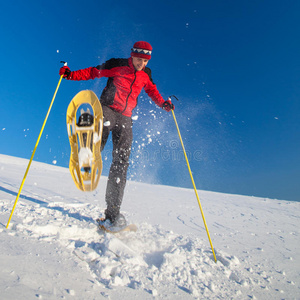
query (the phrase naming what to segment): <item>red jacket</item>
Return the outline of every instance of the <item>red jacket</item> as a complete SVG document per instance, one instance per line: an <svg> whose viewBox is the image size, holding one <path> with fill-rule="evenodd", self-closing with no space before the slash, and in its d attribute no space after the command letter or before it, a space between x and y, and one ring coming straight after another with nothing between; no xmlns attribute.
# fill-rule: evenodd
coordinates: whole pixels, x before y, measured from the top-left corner
<svg viewBox="0 0 300 300"><path fill-rule="evenodd" d="M131 117L132 111L136 106L138 96L143 88L153 101L160 107L162 107L164 100L158 91L155 84L153 82L151 76L151 70L147 67L141 71L136 71L132 63L132 58L126 59L115 59L113 58L96 67L92 67L72 72L67 78L71 80L86 80L104 77L109 77L107 84L102 93L100 100L102 105L111 107L114 110L121 113L126 116Z"/></svg>

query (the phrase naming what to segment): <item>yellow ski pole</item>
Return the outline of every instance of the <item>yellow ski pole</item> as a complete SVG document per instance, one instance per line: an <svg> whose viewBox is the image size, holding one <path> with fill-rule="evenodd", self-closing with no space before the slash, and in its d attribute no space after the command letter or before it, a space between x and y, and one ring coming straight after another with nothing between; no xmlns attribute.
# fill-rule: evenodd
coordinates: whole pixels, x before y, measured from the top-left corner
<svg viewBox="0 0 300 300"><path fill-rule="evenodd" d="M217 262L216 256L214 250L210 236L205 218L203 210L201 204L200 200L196 187L191 170L187 156L183 142L180 132L179 128L175 115L174 111L172 108L172 113L175 123L179 137L182 147L186 161L189 172L194 189L195 193L198 203L200 209L204 224L207 234L210 244L214 258L215 262Z"/></svg>
<svg viewBox="0 0 300 300"><path fill-rule="evenodd" d="M20 195L24 184L28 173L34 156L41 137L45 126L52 107L55 98L62 79L63 77L63 75L61 75L57 86L53 97L48 110L47 114L45 118L41 129L36 143L29 162L24 176L21 184L13 207L7 224L6 227L7 229L9 225L16 206Z"/></svg>

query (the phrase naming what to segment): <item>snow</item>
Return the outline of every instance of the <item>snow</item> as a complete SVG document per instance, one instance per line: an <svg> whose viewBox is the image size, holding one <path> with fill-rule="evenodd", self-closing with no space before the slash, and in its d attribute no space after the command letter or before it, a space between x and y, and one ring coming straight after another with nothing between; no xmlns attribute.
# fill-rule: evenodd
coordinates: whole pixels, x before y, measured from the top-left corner
<svg viewBox="0 0 300 300"><path fill-rule="evenodd" d="M103 215L105 207L105 190L107 178L102 176L97 191L86 193L76 189L68 169L36 162L32 164L8 229L5 228L28 163L25 159L0 155L0 262L1 266L0 277L1 299L117 299L300 299L299 253L300 203L280 200L198 191L217 259L215 263L195 195L194 190L132 182L128 182L122 208L127 219L138 226L138 231L112 235L98 231L95 220Z"/></svg>
<svg viewBox="0 0 300 300"><path fill-rule="evenodd" d="M79 164L80 168L85 165L87 165L91 166L93 158L93 154L90 148L88 147L81 147L78 154Z"/></svg>

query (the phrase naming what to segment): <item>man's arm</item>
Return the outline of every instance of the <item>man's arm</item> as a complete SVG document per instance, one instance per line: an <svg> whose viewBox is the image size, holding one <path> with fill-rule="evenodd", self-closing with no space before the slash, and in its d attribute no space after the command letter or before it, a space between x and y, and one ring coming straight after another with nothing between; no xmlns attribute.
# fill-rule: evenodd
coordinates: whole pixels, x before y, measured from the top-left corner
<svg viewBox="0 0 300 300"><path fill-rule="evenodd" d="M152 79L151 73L151 69L146 67L144 71L148 75L149 79L147 83L144 88L146 92L149 96L158 106L162 108L165 101L157 89L157 88Z"/></svg>
<svg viewBox="0 0 300 300"><path fill-rule="evenodd" d="M70 77L69 75L67 79L74 80L87 80L104 77L113 77L117 75L119 75L119 68L124 66L128 66L128 59L120 59L112 58L102 64L95 67L91 67L71 72Z"/></svg>
<svg viewBox="0 0 300 300"><path fill-rule="evenodd" d="M90 67L88 68L82 69L75 71L71 71L69 75L66 78L69 80L75 80L79 81L82 80L88 80L102 77L101 74L101 72L95 67Z"/></svg>

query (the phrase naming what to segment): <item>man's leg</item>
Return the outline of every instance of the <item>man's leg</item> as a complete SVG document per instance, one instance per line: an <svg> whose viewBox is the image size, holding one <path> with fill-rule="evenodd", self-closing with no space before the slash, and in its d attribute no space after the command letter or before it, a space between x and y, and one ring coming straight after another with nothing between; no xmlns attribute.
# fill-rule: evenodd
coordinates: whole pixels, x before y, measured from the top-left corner
<svg viewBox="0 0 300 300"><path fill-rule="evenodd" d="M129 164L129 159L130 155L133 136L132 135L132 122L130 117L126 117L118 113L117 123L112 130L113 148L113 158L112 163L109 174L106 192L106 198L107 208L105 212L106 218L110 219L113 223L118 216L120 212L120 207L123 199L124 191L126 183L127 171Z"/></svg>
<svg viewBox="0 0 300 300"><path fill-rule="evenodd" d="M100 152L101 150L101 153L104 148L108 139L110 131L112 130L113 126L115 126L115 112L110 109L109 107L105 106L102 107L103 111L103 129L102 136Z"/></svg>

